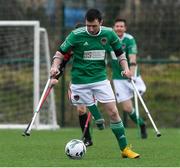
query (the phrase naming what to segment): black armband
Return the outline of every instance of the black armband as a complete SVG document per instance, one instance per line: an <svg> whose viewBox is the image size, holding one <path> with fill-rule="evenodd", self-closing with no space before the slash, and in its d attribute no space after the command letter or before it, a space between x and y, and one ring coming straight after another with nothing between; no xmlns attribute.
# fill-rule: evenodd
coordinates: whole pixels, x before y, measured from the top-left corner
<svg viewBox="0 0 180 168"><path fill-rule="evenodd" d="M127 60L127 59L125 55L125 53L122 54L118 57L117 58L118 62L121 63L121 61L125 60L126 62Z"/></svg>
<svg viewBox="0 0 180 168"><path fill-rule="evenodd" d="M118 49L114 51L116 56L117 57L118 57L123 54L123 51L120 49Z"/></svg>
<svg viewBox="0 0 180 168"><path fill-rule="evenodd" d="M127 60L125 53L120 49L119 49L115 51L114 51L119 63L123 60Z"/></svg>
<svg viewBox="0 0 180 168"><path fill-rule="evenodd" d="M137 65L136 62L132 62L131 61L130 66L136 66Z"/></svg>

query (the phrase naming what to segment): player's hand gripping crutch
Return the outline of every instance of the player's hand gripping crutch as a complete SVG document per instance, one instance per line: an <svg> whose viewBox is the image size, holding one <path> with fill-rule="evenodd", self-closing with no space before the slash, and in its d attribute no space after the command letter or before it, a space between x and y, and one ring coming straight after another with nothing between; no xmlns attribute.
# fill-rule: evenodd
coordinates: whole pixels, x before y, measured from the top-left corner
<svg viewBox="0 0 180 168"><path fill-rule="evenodd" d="M146 106L143 99L142 98L137 88L136 87L136 86L132 78L131 77L131 82L136 93L140 101L144 108L144 109L148 116L155 130L157 137L160 137L161 135L160 131L158 130L151 116L149 111Z"/></svg>

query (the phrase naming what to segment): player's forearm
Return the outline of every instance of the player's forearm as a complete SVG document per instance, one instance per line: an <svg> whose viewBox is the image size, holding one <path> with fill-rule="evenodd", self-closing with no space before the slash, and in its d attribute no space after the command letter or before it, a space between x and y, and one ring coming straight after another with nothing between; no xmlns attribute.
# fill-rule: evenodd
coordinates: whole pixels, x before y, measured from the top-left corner
<svg viewBox="0 0 180 168"><path fill-rule="evenodd" d="M132 55L129 55L130 69L131 72L133 76L135 76L136 66L137 62L136 64L136 55L134 54L130 54Z"/></svg>
<svg viewBox="0 0 180 168"><path fill-rule="evenodd" d="M63 60L64 56L65 55L63 55L58 51L57 50L53 58L52 67L56 68L60 68L59 67Z"/></svg>
<svg viewBox="0 0 180 168"><path fill-rule="evenodd" d="M63 53L62 55L59 51L57 51L54 56L53 59L51 68L50 73L52 77L56 78L60 73L60 65L62 62L64 57Z"/></svg>
<svg viewBox="0 0 180 168"><path fill-rule="evenodd" d="M131 73L133 74L131 75L135 77L136 75L135 70L136 72L136 66L130 66L130 68L129 68Z"/></svg>
<svg viewBox="0 0 180 168"><path fill-rule="evenodd" d="M127 60L123 59L125 60L121 60L120 63L121 66L123 70L127 71L128 70L129 72L129 68L128 65Z"/></svg>
<svg viewBox="0 0 180 168"><path fill-rule="evenodd" d="M118 61L123 70L129 70L129 69L126 56L125 57L125 53L121 53L119 56L116 54Z"/></svg>
<svg viewBox="0 0 180 168"><path fill-rule="evenodd" d="M131 72L130 72L129 68L125 54L124 52L123 54L122 54L118 57L119 63L121 66L123 70L121 73L121 75L127 77L127 78L131 78L132 76Z"/></svg>
<svg viewBox="0 0 180 168"><path fill-rule="evenodd" d="M131 78L132 75L131 74L128 66L127 59L125 53L122 53L124 52L120 49L118 49L114 51L118 60L119 63L123 69L123 71L121 73L122 76L126 76L127 78Z"/></svg>

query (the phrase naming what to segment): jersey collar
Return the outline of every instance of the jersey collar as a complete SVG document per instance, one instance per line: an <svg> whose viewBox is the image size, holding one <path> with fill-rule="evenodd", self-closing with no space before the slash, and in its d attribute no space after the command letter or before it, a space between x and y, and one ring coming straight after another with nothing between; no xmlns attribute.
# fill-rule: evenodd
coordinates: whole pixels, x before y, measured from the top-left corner
<svg viewBox="0 0 180 168"><path fill-rule="evenodd" d="M87 27L86 25L86 32L91 36L99 36L100 32L101 34L101 29L102 29L100 25L100 29L99 32L97 34L93 35L92 34L88 32Z"/></svg>
<svg viewBox="0 0 180 168"><path fill-rule="evenodd" d="M121 38L119 36L120 41L121 41L125 38L125 34L126 34L125 32Z"/></svg>

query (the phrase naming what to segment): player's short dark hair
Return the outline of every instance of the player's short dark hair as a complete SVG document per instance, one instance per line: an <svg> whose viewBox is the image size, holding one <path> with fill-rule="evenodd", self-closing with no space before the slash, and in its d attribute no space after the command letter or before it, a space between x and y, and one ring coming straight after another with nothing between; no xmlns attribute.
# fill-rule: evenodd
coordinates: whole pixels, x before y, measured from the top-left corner
<svg viewBox="0 0 180 168"><path fill-rule="evenodd" d="M78 28L85 26L85 24L80 22L75 25L75 29Z"/></svg>
<svg viewBox="0 0 180 168"><path fill-rule="evenodd" d="M90 9L89 9L86 14L85 17L86 20L90 22L95 21L93 20L98 19L99 22L103 21L102 20L102 16L101 12L97 9L92 9L94 8Z"/></svg>
<svg viewBox="0 0 180 168"><path fill-rule="evenodd" d="M118 22L124 22L124 23L126 27L127 23L126 19L120 18L116 18L114 22L114 24Z"/></svg>

